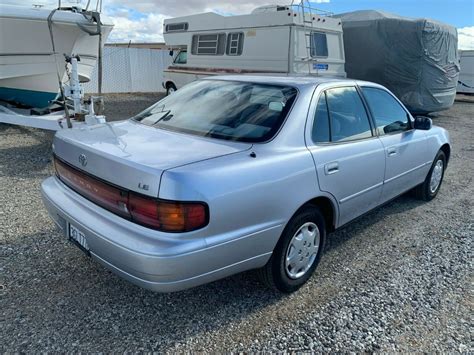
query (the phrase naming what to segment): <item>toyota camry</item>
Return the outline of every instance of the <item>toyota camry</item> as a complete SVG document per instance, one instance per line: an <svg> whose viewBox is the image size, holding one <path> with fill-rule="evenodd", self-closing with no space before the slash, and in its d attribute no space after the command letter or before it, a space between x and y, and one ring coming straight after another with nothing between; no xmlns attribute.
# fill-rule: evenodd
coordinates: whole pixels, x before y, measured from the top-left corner
<svg viewBox="0 0 474 355"><path fill-rule="evenodd" d="M309 279L320 261L328 234L373 209L410 190L426 202L433 199L440 189L451 151L448 133L425 117L413 117L396 97L383 86L367 82L313 77L253 75L211 77L189 84L129 120L102 124L82 129L64 130L56 134L53 145L55 174L42 183L43 200L52 218L64 235L88 255L122 277L140 286L161 292L171 292L199 285L250 269L257 269L264 283L283 292L294 292Z"/></svg>

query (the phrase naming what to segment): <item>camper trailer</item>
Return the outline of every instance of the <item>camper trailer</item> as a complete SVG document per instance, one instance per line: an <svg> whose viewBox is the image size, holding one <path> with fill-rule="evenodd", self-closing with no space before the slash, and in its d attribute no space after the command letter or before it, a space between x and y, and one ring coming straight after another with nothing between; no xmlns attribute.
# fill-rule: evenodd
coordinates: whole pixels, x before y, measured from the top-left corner
<svg viewBox="0 0 474 355"><path fill-rule="evenodd" d="M457 88L457 92L463 94L474 94L474 50L460 50L460 72L458 84Z"/></svg>
<svg viewBox="0 0 474 355"><path fill-rule="evenodd" d="M330 17L330 13L312 8L305 2L284 6L271 5L258 8L248 15L224 16L214 13L206 13L164 20L164 39L174 58L172 63L165 71L163 86L169 93L192 81L205 76L232 73L244 73L293 74L298 73L325 76L346 77L342 27L341 20Z"/></svg>

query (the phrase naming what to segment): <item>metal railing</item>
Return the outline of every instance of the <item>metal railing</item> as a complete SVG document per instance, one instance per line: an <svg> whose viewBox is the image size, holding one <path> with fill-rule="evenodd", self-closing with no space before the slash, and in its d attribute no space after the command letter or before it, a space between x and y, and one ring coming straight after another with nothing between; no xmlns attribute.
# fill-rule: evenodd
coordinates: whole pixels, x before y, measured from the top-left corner
<svg viewBox="0 0 474 355"><path fill-rule="evenodd" d="M85 8L83 9L86 11L91 11L102 12L102 7L103 1L101 0L95 0L95 10L94 7L94 1L90 0L88 0ZM56 8L61 9L62 7L62 0L58 0L58 7ZM92 2L92 7L91 5Z"/></svg>
<svg viewBox="0 0 474 355"><path fill-rule="evenodd" d="M334 15L334 13L329 11L323 10L313 7L311 1L307 0L292 0L292 2L289 6L293 9L297 10L299 12L305 13L311 15L326 16L330 16Z"/></svg>

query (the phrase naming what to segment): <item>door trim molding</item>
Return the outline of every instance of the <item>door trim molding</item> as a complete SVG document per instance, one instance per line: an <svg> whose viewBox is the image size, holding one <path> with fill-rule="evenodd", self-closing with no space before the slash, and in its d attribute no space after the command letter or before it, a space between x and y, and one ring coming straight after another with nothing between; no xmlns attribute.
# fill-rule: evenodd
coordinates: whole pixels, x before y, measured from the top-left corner
<svg viewBox="0 0 474 355"><path fill-rule="evenodd" d="M400 174L385 180L384 179L384 184L386 184L391 182L406 175L411 173L428 165L432 163L430 162L426 162L424 163Z"/></svg>
<svg viewBox="0 0 474 355"><path fill-rule="evenodd" d="M362 195L375 189L380 187L385 183L381 182L377 184L360 191L354 194L344 198L339 201L340 203L341 204L342 204L352 199Z"/></svg>

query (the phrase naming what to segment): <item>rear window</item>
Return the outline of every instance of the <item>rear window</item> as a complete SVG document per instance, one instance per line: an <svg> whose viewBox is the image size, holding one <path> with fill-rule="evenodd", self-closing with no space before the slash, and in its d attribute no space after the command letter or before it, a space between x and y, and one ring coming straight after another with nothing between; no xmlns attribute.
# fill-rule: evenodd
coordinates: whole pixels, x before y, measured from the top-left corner
<svg viewBox="0 0 474 355"><path fill-rule="evenodd" d="M297 96L297 90L293 87L242 82L211 80L195 81L160 101L134 118L134 120L153 127L214 138L246 142L261 142L271 139L279 129L287 116Z"/></svg>

